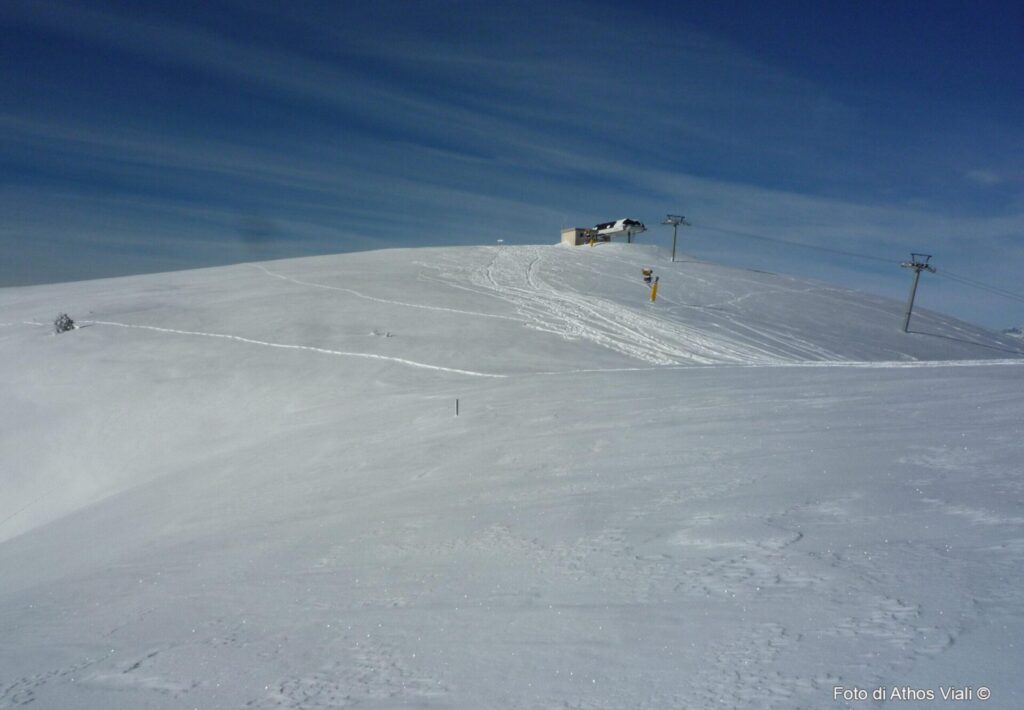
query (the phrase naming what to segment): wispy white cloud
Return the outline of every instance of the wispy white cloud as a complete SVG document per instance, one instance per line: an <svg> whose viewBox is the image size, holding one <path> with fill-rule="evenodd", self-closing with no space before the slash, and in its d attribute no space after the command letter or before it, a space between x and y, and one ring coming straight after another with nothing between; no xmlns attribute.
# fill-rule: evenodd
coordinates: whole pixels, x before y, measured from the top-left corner
<svg viewBox="0 0 1024 710"><path fill-rule="evenodd" d="M589 147L589 141L601 140L622 150L650 147L651 138L663 140L670 151L688 140L722 148L750 140L735 130L752 116L771 116L779 144L760 147L783 154L798 140L805 143L817 126L853 125L855 112L810 84L758 63L731 46L682 27L666 38L625 14L607 12L595 19L592 7L569 4L533 19L511 16L509 30L489 45L474 44L471 36L461 37L458 45L424 37L404 26L399 38L367 40L367 27L352 27L341 33L336 23L325 30L343 46L332 61L301 52L246 43L202 27L159 18L142 18L78 4L36 4L16 16L22 21L162 63L183 66L284 96L324 103L349 114L414 135L448 139L504 157L563 142ZM382 62L369 72L351 69L351 56L371 57ZM392 68L408 72L406 84L395 83Z"/></svg>
<svg viewBox="0 0 1024 710"><path fill-rule="evenodd" d="M966 172L964 177L971 182L983 186L994 186L1004 183L1007 179L993 170L983 169L974 169Z"/></svg>
<svg viewBox="0 0 1024 710"><path fill-rule="evenodd" d="M304 250L395 242L553 241L566 223L584 224L626 215L652 220L665 211L686 211L695 223L898 258L922 248L1004 276L1021 256L1024 204L1008 201L994 210L969 203L957 192L965 180L993 194L1010 183L1003 164L986 159L1012 130L996 125L952 149L942 126L889 127L883 119L913 111L896 97L840 94L762 60L721 39L682 25L668 33L638 12L582 3L485 8L476 3L326 4L264 6L265 22L280 24L286 43L246 34L208 19L168 10L42 2L0 5L0 19L120 56L118 61L185 71L237 103L228 126L185 90L174 116L155 122L153 106L118 114L99 92L94 103L48 114L9 103L0 118L5 141L0 158L35 176L30 187L0 191L0 208L20 202L18 237L45 240L48 234L78 234L82 244L192 242L225 244L220 259L231 259L247 233L282 235ZM790 271L816 274L822 260L793 252ZM881 277L842 265L843 278L877 288ZM91 213L94 223L75 217L76 209ZM245 111L253 105L262 111L251 122Z"/></svg>

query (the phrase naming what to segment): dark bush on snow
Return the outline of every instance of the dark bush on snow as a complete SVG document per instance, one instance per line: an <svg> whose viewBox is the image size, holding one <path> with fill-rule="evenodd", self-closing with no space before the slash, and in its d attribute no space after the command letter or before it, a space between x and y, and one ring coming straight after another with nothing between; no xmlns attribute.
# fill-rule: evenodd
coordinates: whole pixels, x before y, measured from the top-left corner
<svg viewBox="0 0 1024 710"><path fill-rule="evenodd" d="M65 313L61 313L54 321L55 332L58 334L74 329L75 327L74 321Z"/></svg>

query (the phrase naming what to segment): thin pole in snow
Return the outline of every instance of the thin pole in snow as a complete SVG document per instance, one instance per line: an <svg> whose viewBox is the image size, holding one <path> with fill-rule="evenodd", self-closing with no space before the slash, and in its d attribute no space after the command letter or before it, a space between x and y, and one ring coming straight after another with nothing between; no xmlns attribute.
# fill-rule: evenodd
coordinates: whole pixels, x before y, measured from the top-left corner
<svg viewBox="0 0 1024 710"><path fill-rule="evenodd" d="M921 270L926 270L932 273L936 272L935 268L929 265L930 255L912 253L910 261L901 263L901 268L910 268L914 270L914 274L906 307L904 320L902 329L905 334L908 330L920 275Z"/></svg>
<svg viewBox="0 0 1024 710"><path fill-rule="evenodd" d="M662 223L663 224L673 226L673 241L671 262L675 262L677 235L677 230L679 225L690 226L690 223L686 221L685 216L669 214Z"/></svg>
<svg viewBox="0 0 1024 710"><path fill-rule="evenodd" d="M457 397L455 400L455 416L458 417L459 415L459 400Z"/></svg>

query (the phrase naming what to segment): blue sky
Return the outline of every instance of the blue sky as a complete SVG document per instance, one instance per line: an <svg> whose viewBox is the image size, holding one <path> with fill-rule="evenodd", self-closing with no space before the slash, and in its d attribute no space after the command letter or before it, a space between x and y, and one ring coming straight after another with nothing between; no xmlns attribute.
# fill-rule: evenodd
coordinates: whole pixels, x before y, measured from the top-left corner
<svg viewBox="0 0 1024 710"><path fill-rule="evenodd" d="M514 2L27 2L0 2L0 253L0 285L36 283L391 246L555 242L561 228L630 216L652 227L640 240L669 244L671 229L656 226L667 212L686 214L694 226L681 233L683 251L716 261L819 278L903 299L911 277L897 266L912 250L932 253L940 274L923 279L918 303L996 328L1024 324L1024 301L964 285L963 277L1019 294L1024 252L1024 7L1018 2ZM821 249L786 246L745 235L797 242ZM874 257L862 259L820 250L834 249Z"/></svg>

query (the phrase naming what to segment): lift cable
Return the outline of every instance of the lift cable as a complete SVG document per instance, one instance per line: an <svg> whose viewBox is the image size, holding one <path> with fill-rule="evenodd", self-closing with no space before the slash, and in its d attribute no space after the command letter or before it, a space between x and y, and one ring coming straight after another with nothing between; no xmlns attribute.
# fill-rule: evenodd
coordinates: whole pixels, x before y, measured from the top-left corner
<svg viewBox="0 0 1024 710"><path fill-rule="evenodd" d="M800 248L889 264L900 264L895 260L868 254L786 240L748 232L708 226L700 224L693 226L711 231ZM945 269L941 269L936 273L941 277L1015 301L1024 302L1024 295L986 284L952 273Z"/></svg>
<svg viewBox="0 0 1024 710"><path fill-rule="evenodd" d="M807 249L889 264L899 264L899 260L861 253L787 240L741 231L708 226L701 224L694 224L695 227L717 232L770 242Z"/></svg>
<svg viewBox="0 0 1024 710"><path fill-rule="evenodd" d="M943 269L938 271L937 275L965 285L989 292L1009 299L1024 303L1024 295L1019 294L1003 289L979 282L950 272Z"/></svg>

